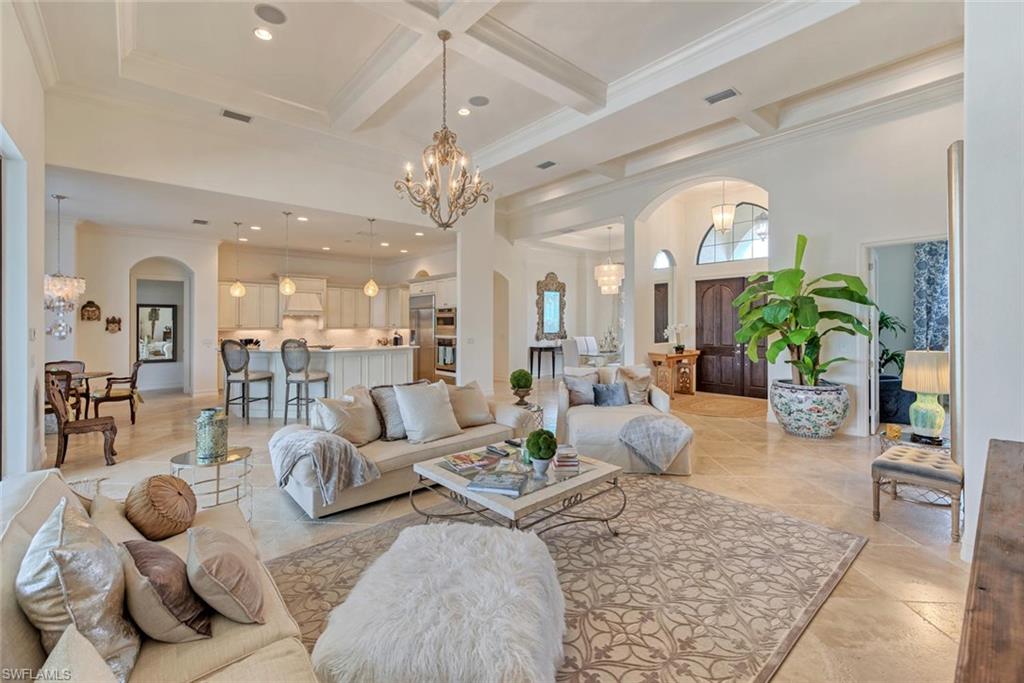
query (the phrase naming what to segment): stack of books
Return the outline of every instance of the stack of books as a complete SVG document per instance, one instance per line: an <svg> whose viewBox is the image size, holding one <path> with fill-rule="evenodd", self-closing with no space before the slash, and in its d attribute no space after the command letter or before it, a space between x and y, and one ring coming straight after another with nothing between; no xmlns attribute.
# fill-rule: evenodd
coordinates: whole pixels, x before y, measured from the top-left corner
<svg viewBox="0 0 1024 683"><path fill-rule="evenodd" d="M458 474L463 475L480 471L485 469L497 463L499 459L497 456L480 452L468 452L447 456L442 460L441 464L452 471Z"/></svg>
<svg viewBox="0 0 1024 683"><path fill-rule="evenodd" d="M578 453L573 446L563 445L558 447L554 458L553 467L555 474L575 474L580 472L580 462Z"/></svg>
<svg viewBox="0 0 1024 683"><path fill-rule="evenodd" d="M528 475L522 473L504 472L483 472L474 478L467 486L468 490L484 493L495 494L516 498L520 496Z"/></svg>

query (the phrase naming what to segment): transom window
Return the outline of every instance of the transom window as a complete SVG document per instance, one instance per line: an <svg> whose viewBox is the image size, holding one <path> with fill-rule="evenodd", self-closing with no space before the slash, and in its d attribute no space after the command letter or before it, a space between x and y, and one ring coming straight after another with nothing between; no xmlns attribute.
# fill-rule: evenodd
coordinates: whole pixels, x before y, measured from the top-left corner
<svg viewBox="0 0 1024 683"><path fill-rule="evenodd" d="M675 266L676 264L674 257L668 250L662 249L655 256L652 266L654 270L665 270Z"/></svg>
<svg viewBox="0 0 1024 683"><path fill-rule="evenodd" d="M737 204L732 228L722 234L715 230L713 225L709 228L702 241L698 252L697 265L728 262L768 257L769 219L768 210L760 205L747 202Z"/></svg>

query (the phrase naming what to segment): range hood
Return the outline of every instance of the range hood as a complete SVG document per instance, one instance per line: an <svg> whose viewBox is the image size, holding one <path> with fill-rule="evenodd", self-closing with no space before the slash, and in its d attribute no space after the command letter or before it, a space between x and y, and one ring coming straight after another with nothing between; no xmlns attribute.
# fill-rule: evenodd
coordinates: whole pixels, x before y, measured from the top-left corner
<svg viewBox="0 0 1024 683"><path fill-rule="evenodd" d="M312 292L297 291L289 297L286 297L286 303L283 315L290 316L300 316L305 317L314 316L319 317L323 315L324 311L320 296Z"/></svg>

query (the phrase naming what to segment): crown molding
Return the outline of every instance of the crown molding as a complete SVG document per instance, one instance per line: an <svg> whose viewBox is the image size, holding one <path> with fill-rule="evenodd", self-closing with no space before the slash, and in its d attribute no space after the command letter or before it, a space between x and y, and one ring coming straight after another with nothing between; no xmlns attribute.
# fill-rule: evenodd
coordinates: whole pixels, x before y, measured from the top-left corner
<svg viewBox="0 0 1024 683"><path fill-rule="evenodd" d="M45 90L51 88L59 82L60 76L57 63L42 15L40 3L35 0L29 0L12 3L15 12L30 50L36 69Z"/></svg>
<svg viewBox="0 0 1024 683"><path fill-rule="evenodd" d="M153 229L138 227L126 227L97 223L88 219L79 221L76 225L76 229L83 230L88 233L115 236L129 236L150 239L157 239L179 241L185 241L217 246L226 241L220 238L175 234L171 237L166 229Z"/></svg>

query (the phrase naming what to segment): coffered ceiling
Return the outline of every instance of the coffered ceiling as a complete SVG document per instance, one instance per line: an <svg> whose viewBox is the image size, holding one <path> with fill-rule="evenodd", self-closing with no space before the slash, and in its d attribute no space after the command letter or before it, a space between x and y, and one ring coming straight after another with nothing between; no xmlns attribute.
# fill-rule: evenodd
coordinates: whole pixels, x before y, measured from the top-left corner
<svg viewBox="0 0 1024 683"><path fill-rule="evenodd" d="M812 93L820 97L852 80L961 40L963 7L956 2L859 3L854 0L819 2L543 2L487 1L278 2L288 20L276 26L261 20L247 2L122 2L23 2L16 5L47 87L69 95L145 104L192 118L196 125L218 125L224 107L254 117L250 129L284 142L319 136L349 164L399 173L404 160L415 160L440 122L440 42L435 35L440 28L452 31L449 54L449 124L503 197L582 173L606 180L629 174L631 156L725 125L742 125L749 135L770 135L786 125L783 105ZM702 98L732 86L738 96L710 107ZM274 39L262 42L252 34L257 26L271 30ZM486 107L468 104L476 95L490 99ZM545 171L536 167L544 160L556 163Z"/></svg>

